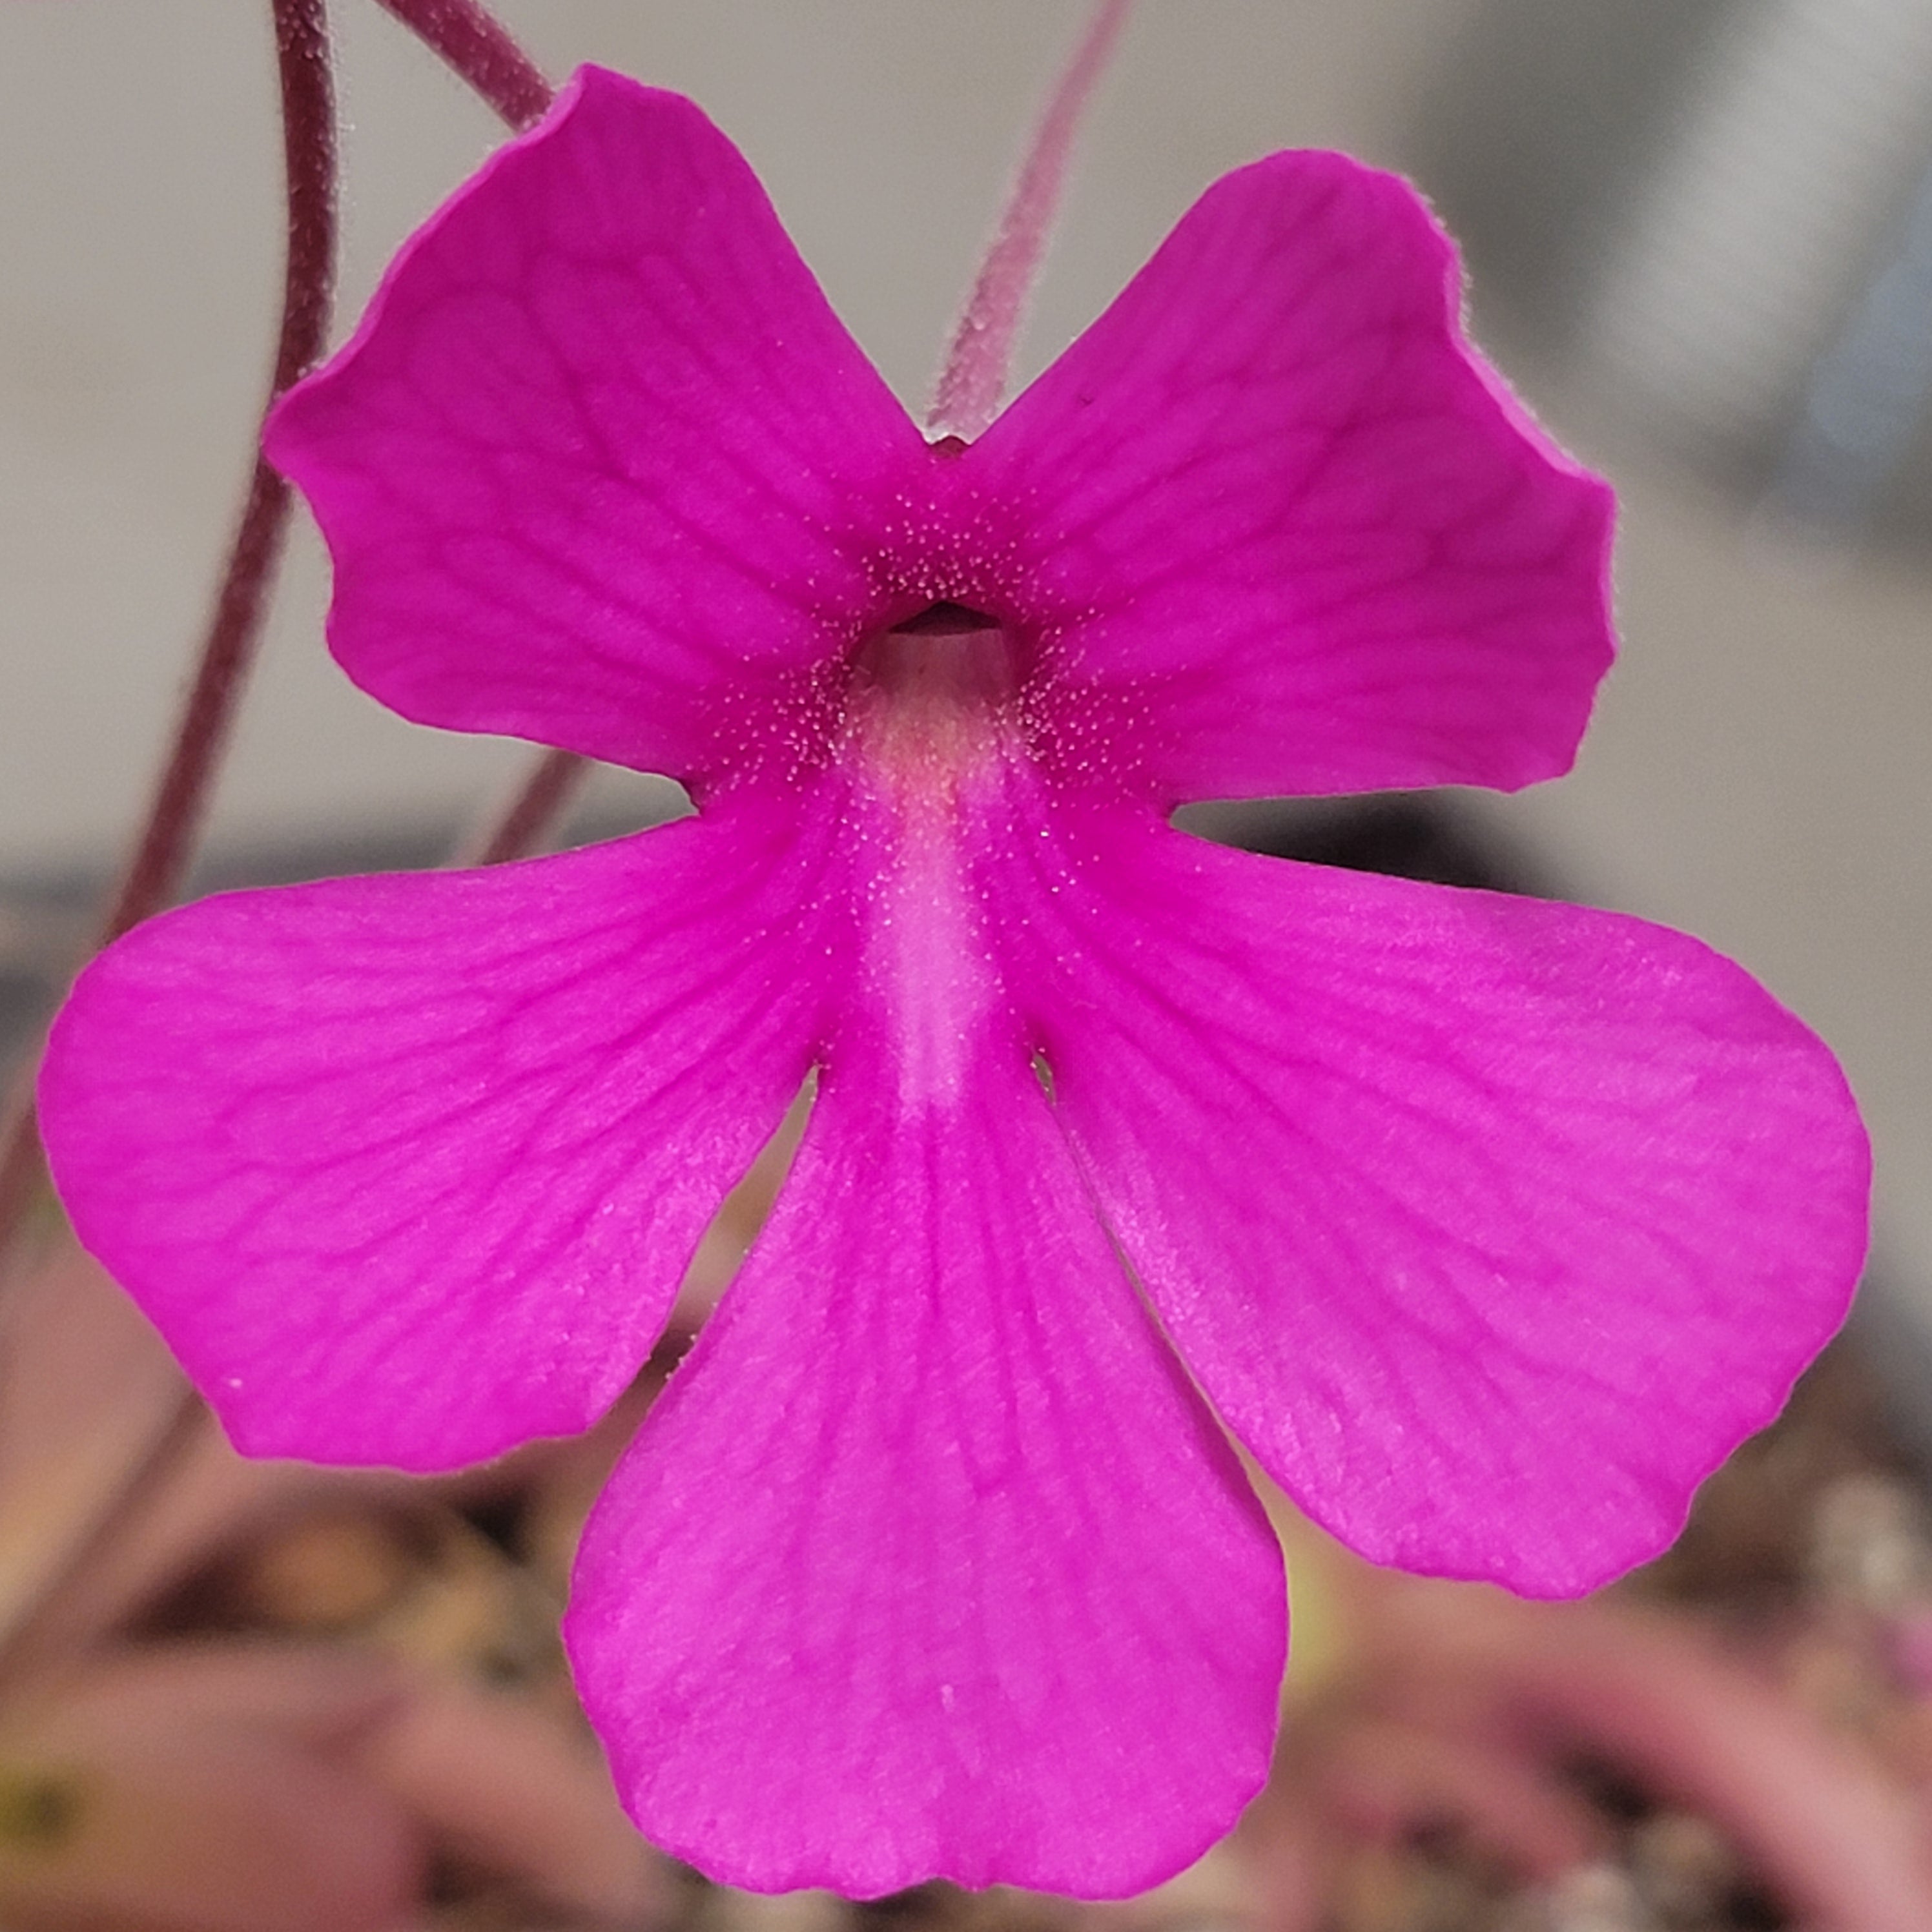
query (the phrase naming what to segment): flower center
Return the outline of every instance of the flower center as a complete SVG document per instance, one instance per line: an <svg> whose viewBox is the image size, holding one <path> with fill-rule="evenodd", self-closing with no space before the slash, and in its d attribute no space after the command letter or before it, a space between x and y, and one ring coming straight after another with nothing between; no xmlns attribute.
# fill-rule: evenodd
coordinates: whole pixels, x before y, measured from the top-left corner
<svg viewBox="0 0 1932 1932"><path fill-rule="evenodd" d="M996 619L962 604L941 601L865 640L851 659L847 721L849 740L864 766L896 794L920 795L932 803L951 802L960 784L1010 742L1016 730L1020 679L1011 636Z"/></svg>
<svg viewBox="0 0 1932 1932"><path fill-rule="evenodd" d="M870 879L866 897L867 981L880 1002L880 1036L892 1042L899 1101L908 1107L950 1103L959 1094L977 1034L1000 998L972 870L1011 808L1006 797L1022 759L1020 666L1011 634L995 618L962 604L942 601L866 639L849 662L844 747L854 790L854 844L869 854Z"/></svg>
<svg viewBox="0 0 1932 1932"><path fill-rule="evenodd" d="M854 667L856 680L913 705L941 702L964 707L1000 704L1016 694L1018 683L1009 639L996 619L960 603L939 602L868 640L856 656Z"/></svg>

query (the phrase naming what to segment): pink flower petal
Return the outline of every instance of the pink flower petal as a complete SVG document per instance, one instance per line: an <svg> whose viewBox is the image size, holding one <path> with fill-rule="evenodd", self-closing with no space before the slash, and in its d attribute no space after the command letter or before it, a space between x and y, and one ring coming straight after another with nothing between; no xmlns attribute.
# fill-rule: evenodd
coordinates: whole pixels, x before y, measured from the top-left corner
<svg viewBox="0 0 1932 1932"><path fill-rule="evenodd" d="M266 447L310 500L335 562L331 646L355 681L408 718L458 729L506 733L692 779L785 758L803 670L838 647L871 604L868 540L924 441L828 307L743 158L690 102L594 68L584 69L539 128L502 150L402 251L352 343L276 410Z"/></svg>
<svg viewBox="0 0 1932 1932"><path fill-rule="evenodd" d="M1032 513L1013 560L1060 655L1054 721L1063 767L1128 764L1146 772L1162 804L1204 796L1324 793L1462 782L1513 788L1567 770L1612 647L1606 604L1611 493L1555 451L1460 334L1454 250L1406 184L1334 154L1282 153L1223 178L1206 194L1109 310L991 428L964 464L992 496L1022 500Z"/></svg>
<svg viewBox="0 0 1932 1932"><path fill-rule="evenodd" d="M1082 830L1006 943L1030 1000L1066 1126L1086 1159L1112 1227L1208 1396L1263 1465L1313 1516L1365 1556L1418 1571L1492 1579L1536 1596L1580 1592L1658 1551L1682 1526L1692 1488L1744 1435L1767 1421L1846 1312L1864 1248L1869 1153L1841 1076L1824 1047L1738 969L1691 939L1618 915L1263 860L1119 820Z"/></svg>
<svg viewBox="0 0 1932 1932"><path fill-rule="evenodd" d="M1237 1466L1124 1279L1020 1048L980 1030L957 1097L927 1106L897 1101L876 1060L834 1058L773 1222L608 1489L586 1530L565 1630L584 1700L610 1753L620 1792L647 1838L722 1880L764 1890L817 1884L868 1897L936 1876L1113 1897L1171 1876L1226 1830L1265 1775L1283 1652L1286 1616L1278 1550Z"/></svg>
<svg viewBox="0 0 1932 1932"><path fill-rule="evenodd" d="M707 1220L775 1126L806 1071L819 1024L811 904L826 842L744 812L666 827L621 843L491 872L376 878L236 895L185 908L136 931L87 970L56 1028L41 1084L42 1117L54 1173L80 1236L160 1328L244 1451L434 1469L478 1460L534 1436L583 1428L622 1390L649 1348Z"/></svg>

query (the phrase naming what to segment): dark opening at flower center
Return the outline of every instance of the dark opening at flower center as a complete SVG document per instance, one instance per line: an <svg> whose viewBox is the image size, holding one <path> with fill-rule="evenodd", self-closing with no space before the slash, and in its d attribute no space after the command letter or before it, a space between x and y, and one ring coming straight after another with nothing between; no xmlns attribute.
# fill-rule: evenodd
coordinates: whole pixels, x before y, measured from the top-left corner
<svg viewBox="0 0 1932 1932"><path fill-rule="evenodd" d="M961 603L941 600L864 641L852 660L856 684L916 705L951 703L968 710L998 705L1014 696L1020 682L1012 640L998 619Z"/></svg>
<svg viewBox="0 0 1932 1932"><path fill-rule="evenodd" d="M919 635L955 635L999 628L998 620L963 604L941 600L892 628L890 634L902 636Z"/></svg>

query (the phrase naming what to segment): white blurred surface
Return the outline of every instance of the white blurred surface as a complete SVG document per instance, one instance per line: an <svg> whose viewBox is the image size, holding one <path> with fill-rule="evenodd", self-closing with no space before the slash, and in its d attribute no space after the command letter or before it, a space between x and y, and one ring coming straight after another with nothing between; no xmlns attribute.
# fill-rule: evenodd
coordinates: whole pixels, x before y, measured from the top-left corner
<svg viewBox="0 0 1932 1932"><path fill-rule="evenodd" d="M226 0L8 0L0 27L0 873L104 860L138 812L230 528L266 365L279 274L278 158L266 4ZM1881 1250L1932 1333L1932 870L1925 797L1932 708L1932 569L1808 569L1718 499L1658 469L1558 387L1517 370L1537 406L1625 490L1619 586L1626 648L1574 778L1481 809L1582 895L1690 928L1742 958L1838 1048L1868 1107L1881 1152ZM747 151L837 307L903 395L918 404L1024 129L1084 9L1060 0L508 0L501 9L556 78L589 58L693 93ZM1097 310L1215 174L1276 146L1335 144L1388 161L1464 0L1144 0L1091 123L1029 345L1034 368ZM405 726L347 686L320 646L324 571L304 530L216 815L218 840L371 826L470 809L524 754ZM491 118L366 0L340 0L348 250L340 332L393 247L499 137Z"/></svg>

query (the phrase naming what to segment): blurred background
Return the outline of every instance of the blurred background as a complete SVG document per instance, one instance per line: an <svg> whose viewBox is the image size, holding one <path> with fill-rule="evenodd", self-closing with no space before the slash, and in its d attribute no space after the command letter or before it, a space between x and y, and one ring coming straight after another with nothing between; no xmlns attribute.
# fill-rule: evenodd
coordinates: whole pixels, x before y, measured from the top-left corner
<svg viewBox="0 0 1932 1932"><path fill-rule="evenodd" d="M1091 116L1023 357L1030 374L1094 316L1215 176L1280 146L1336 146L1412 176L1465 245L1474 332L1560 440L1619 485L1622 654L1574 776L1516 799L1456 795L1392 820L1235 813L1210 822L1256 842L1395 863L1511 882L1661 919L1736 956L1837 1048L1862 1100L1879 1150L1878 1235L1866 1354L1889 1394L1891 1447L1932 1439L1932 0L1142 0ZM0 1044L25 1046L57 993L146 794L247 475L280 278L280 153L267 8L226 0L17 0L0 16ZM1085 14L1072 0L506 0L498 10L555 79L589 59L693 94L746 152L839 311L908 403L917 406L1042 90ZM298 528L262 665L216 802L206 876L251 880L431 860L502 796L527 752L406 726L349 686L320 648L326 573L307 524ZM491 116L373 4L339 0L346 246L339 336L396 245L502 136ZM676 788L613 771L597 774L576 814L575 835L620 829L677 809ZM1567 1928L1720 1922L1580 1915Z"/></svg>

